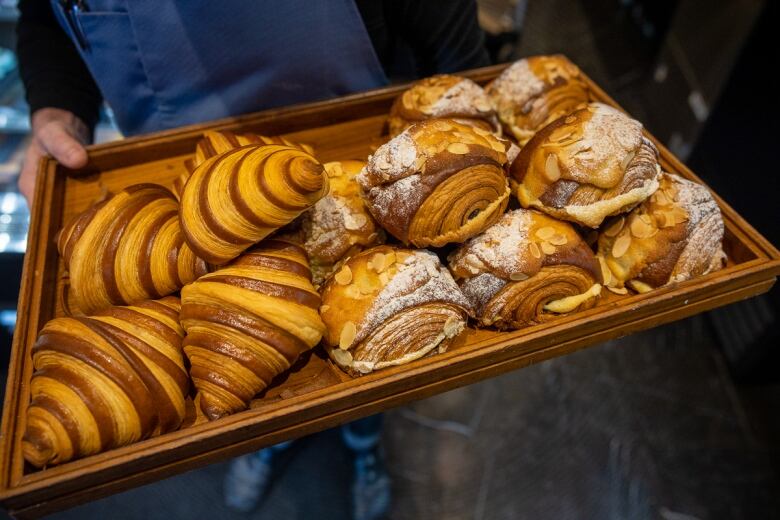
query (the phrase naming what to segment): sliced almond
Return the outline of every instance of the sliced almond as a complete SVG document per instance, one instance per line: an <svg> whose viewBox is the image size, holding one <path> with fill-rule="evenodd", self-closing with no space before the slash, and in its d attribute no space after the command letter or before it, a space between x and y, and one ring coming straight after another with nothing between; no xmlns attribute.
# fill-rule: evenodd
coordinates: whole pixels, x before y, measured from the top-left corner
<svg viewBox="0 0 780 520"><path fill-rule="evenodd" d="M344 221L344 227L348 230L358 230L362 228L368 221L367 217L364 214L359 213L355 214L346 215Z"/></svg>
<svg viewBox="0 0 780 520"><path fill-rule="evenodd" d="M502 153L506 153L506 147L504 143L495 139L488 138L488 142L489 142L491 147L497 152Z"/></svg>
<svg viewBox="0 0 780 520"><path fill-rule="evenodd" d="M352 366L353 360L352 356L349 352L342 350L338 349L334 349L329 352L336 363L344 367L348 367Z"/></svg>
<svg viewBox="0 0 780 520"><path fill-rule="evenodd" d="M541 257L541 252L538 245L534 242L529 243L529 248L531 255L538 259L539 258Z"/></svg>
<svg viewBox="0 0 780 520"><path fill-rule="evenodd" d="M338 177L343 175L343 169L340 162L333 162L328 164L327 172L330 177Z"/></svg>
<svg viewBox="0 0 780 520"><path fill-rule="evenodd" d="M381 273L386 268L385 261L385 255L380 252L376 252L372 257L370 264L373 269L378 273Z"/></svg>
<svg viewBox="0 0 780 520"><path fill-rule="evenodd" d="M658 227L662 227L660 228L666 227L667 222L666 213L664 212L659 212L661 211L654 213L654 217L656 221Z"/></svg>
<svg viewBox="0 0 780 520"><path fill-rule="evenodd" d="M452 143L447 146L447 151L453 154L461 155L469 153L469 146L463 143L455 142L457 143Z"/></svg>
<svg viewBox="0 0 780 520"><path fill-rule="evenodd" d="M334 279L341 285L347 285L351 282L353 277L352 272L349 266L344 265L340 271L334 275Z"/></svg>
<svg viewBox="0 0 780 520"><path fill-rule="evenodd" d="M530 277L526 274L521 272L510 273L510 280L515 281L521 281L526 280Z"/></svg>
<svg viewBox="0 0 780 520"><path fill-rule="evenodd" d="M542 242L541 245L541 249L546 255L550 255L554 254L556 250L555 246L551 244L548 242Z"/></svg>
<svg viewBox="0 0 780 520"><path fill-rule="evenodd" d="M625 219L622 215L621 217L609 226L604 232L605 236L609 237L613 237L618 235L623 228L625 223Z"/></svg>
<svg viewBox="0 0 780 520"><path fill-rule="evenodd" d="M551 244L555 246L561 246L565 245L568 241L568 240L565 235L558 233L557 233L548 239L548 241Z"/></svg>
<svg viewBox="0 0 780 520"><path fill-rule="evenodd" d="M540 228L535 232L535 236L544 241L546 241L556 234L556 230L550 226L546 226L541 228Z"/></svg>
<svg viewBox="0 0 780 520"><path fill-rule="evenodd" d="M613 280L613 277L612 273L603 257L598 256L598 260L599 262L604 285L610 286Z"/></svg>
<svg viewBox="0 0 780 520"><path fill-rule="evenodd" d="M478 111L483 112L488 112L492 110L491 106L486 100L481 98L477 98L474 102L473 105Z"/></svg>
<svg viewBox="0 0 780 520"><path fill-rule="evenodd" d="M637 238L646 238L652 235L654 228L650 225L640 218L634 218L630 225L630 230L632 235Z"/></svg>
<svg viewBox="0 0 780 520"><path fill-rule="evenodd" d="M387 285L389 282L389 276L387 272L383 272L379 274L379 279L383 287Z"/></svg>
<svg viewBox="0 0 780 520"><path fill-rule="evenodd" d="M320 313L324 313L328 311L330 308L330 306L326 304L320 307Z"/></svg>
<svg viewBox="0 0 780 520"><path fill-rule="evenodd" d="M372 243L378 239L379 235L379 234L375 232L373 233L367 237L367 240L369 244Z"/></svg>
<svg viewBox="0 0 780 520"><path fill-rule="evenodd" d="M372 276L362 276L355 279L354 283L362 295L368 295L373 294L375 287L371 282Z"/></svg>
<svg viewBox="0 0 780 520"><path fill-rule="evenodd" d="M571 124L575 122L576 121L576 117L572 115L570 115L566 117L564 121L565 124Z"/></svg>
<svg viewBox="0 0 780 520"><path fill-rule="evenodd" d="M559 179L561 175L557 157L555 154L548 154L545 165L545 175L547 179L551 182L555 182Z"/></svg>
<svg viewBox="0 0 780 520"><path fill-rule="evenodd" d="M628 291L625 287L609 287L608 285L607 289L612 292L619 295L625 295L629 292Z"/></svg>
<svg viewBox="0 0 780 520"><path fill-rule="evenodd" d="M615 258L619 258L625 254L629 247L631 243L632 239L630 234L624 233L616 239L613 245L612 250L612 256Z"/></svg>
<svg viewBox="0 0 780 520"><path fill-rule="evenodd" d="M357 329L355 323L351 321L347 321L342 328L340 335L339 344L339 348L343 350L347 350L352 344L356 336Z"/></svg>

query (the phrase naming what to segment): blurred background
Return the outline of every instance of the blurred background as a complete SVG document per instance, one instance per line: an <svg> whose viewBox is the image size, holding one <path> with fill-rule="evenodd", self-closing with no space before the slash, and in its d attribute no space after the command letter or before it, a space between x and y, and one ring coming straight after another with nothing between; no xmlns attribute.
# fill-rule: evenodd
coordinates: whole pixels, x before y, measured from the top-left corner
<svg viewBox="0 0 780 520"><path fill-rule="evenodd" d="M388 412L383 441L393 482L391 519L603 518L676 520L780 518L780 387L778 339L778 288L764 296L556 359ZM493 61L503 62L534 54L565 53L777 246L780 242L776 145L778 47L773 34L778 27L777 1L748 0L479 0L479 14ZM28 113L14 55L15 0L0 0L0 352L3 387L10 349L29 214L15 186L29 132ZM303 440L286 452L265 503L251 518L348 518L351 463L337 433L325 432ZM224 462L54 515L58 518L127 518L232 517L220 499ZM99 142L119 137L107 112L96 131Z"/></svg>

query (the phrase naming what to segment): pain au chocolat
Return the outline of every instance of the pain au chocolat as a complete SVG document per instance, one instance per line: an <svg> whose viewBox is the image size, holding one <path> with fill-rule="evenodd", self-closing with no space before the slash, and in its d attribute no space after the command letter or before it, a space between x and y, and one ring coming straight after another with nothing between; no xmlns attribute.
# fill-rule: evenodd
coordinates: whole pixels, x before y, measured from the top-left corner
<svg viewBox="0 0 780 520"><path fill-rule="evenodd" d="M495 110L483 89L470 79L452 75L443 74L426 78L418 81L396 98L390 110L388 125L390 136L394 137L413 124L425 120L435 118L448 118L476 126L488 131L500 133L501 129Z"/></svg>
<svg viewBox="0 0 780 520"><path fill-rule="evenodd" d="M516 146L484 130L447 119L432 119L415 124L379 148L357 178L368 208L382 227L402 242L420 247L439 247L452 242L460 242L480 232L497 220L506 208L510 193L506 173Z"/></svg>
<svg viewBox="0 0 780 520"><path fill-rule="evenodd" d="M68 307L74 314L90 314L113 305L126 305L149 299L156 299L172 293L207 272L207 264L193 252L184 239L178 216L179 205L170 190L155 184L139 184L128 187L79 215L61 230L57 239L57 246L69 275Z"/></svg>
<svg viewBox="0 0 780 520"><path fill-rule="evenodd" d="M515 62L485 88L486 93L496 108L500 119L507 133L515 137L521 146L528 142L538 130L555 120L585 106L591 99L590 91L578 67L561 55L529 57Z"/></svg>
<svg viewBox="0 0 780 520"><path fill-rule="evenodd" d="M724 226L719 207L706 187L665 172L661 177L659 189L647 200L628 214L617 218L605 226L598 239L598 254L606 286L615 292L624 293L626 285L640 293L671 283L679 282L720 269L726 259L722 249Z"/></svg>
<svg viewBox="0 0 780 520"><path fill-rule="evenodd" d="M628 211L647 198L657 189L660 171L657 148L643 135L641 123L610 107L599 103L591 103L588 107L556 120L538 132L519 153L511 168L512 187L521 205L526 208L536 208L552 216L596 229L606 217Z"/></svg>
<svg viewBox="0 0 780 520"><path fill-rule="evenodd" d="M328 180L323 167L313 156L299 149L280 145L246 145L210 158L197 167L186 184L181 200L180 219L187 243L202 258L215 265L222 265L241 254L246 249L293 220L323 197L328 192Z"/></svg>
<svg viewBox="0 0 780 520"><path fill-rule="evenodd" d="M360 193L360 187L355 179L366 163L362 161L346 160L327 163L324 166L330 182L330 192L300 217L300 239L308 255L315 285L319 285L331 273L335 264L343 258L353 255L367 248L384 243L385 234L366 207Z"/></svg>
<svg viewBox="0 0 780 520"><path fill-rule="evenodd" d="M149 301L127 307L112 307L90 317L62 317L51 320L42 329L32 351L34 370L30 384L31 400L26 413L26 429L21 443L25 460L37 467L61 463L129 444L142 439L177 429L185 416L185 399L189 385L182 354L183 331L179 323L179 298L170 296L156 301Z"/></svg>
<svg viewBox="0 0 780 520"><path fill-rule="evenodd" d="M185 161L185 167L181 174L173 181L173 193L180 200L185 185L195 168L210 158L238 147L253 144L277 144L299 149L313 156L313 149L308 145L295 142L281 136L267 136L251 133L244 133L238 134L225 130L218 131L211 130L204 132L203 137L197 142L194 156Z"/></svg>
<svg viewBox="0 0 780 520"><path fill-rule="evenodd" d="M274 377L289 369L301 354L309 350L319 342L325 330L319 315L320 297L313 286L305 252L299 245L276 239L267 239L226 266L202 277L182 289L181 323L185 330L184 351L191 364L190 376L198 393L196 401L208 419L215 419L247 408L252 398L268 386Z"/></svg>
<svg viewBox="0 0 780 520"><path fill-rule="evenodd" d="M448 272L433 253L427 251L402 249L389 246L379 246L363 252L347 260L323 286L320 312L327 329L324 342L332 360L344 370L356 376L390 366L404 364L419 358L436 349L442 353L465 327L470 305Z"/></svg>
<svg viewBox="0 0 780 520"><path fill-rule="evenodd" d="M481 234L472 238L449 256L449 267L464 293L474 307L479 326L494 326L499 329L515 329L547 321L559 315L594 306L601 291L599 265L592 251L570 224L549 217L537 211L518 209L507 213L494 225Z"/></svg>

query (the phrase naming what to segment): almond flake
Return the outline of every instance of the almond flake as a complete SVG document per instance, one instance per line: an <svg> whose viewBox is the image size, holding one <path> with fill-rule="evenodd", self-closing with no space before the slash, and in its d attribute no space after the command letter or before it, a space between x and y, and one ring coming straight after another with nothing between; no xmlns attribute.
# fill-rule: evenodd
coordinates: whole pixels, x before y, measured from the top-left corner
<svg viewBox="0 0 780 520"><path fill-rule="evenodd" d="M447 151L452 154L463 155L469 153L469 148L466 144L457 142L451 144L447 146Z"/></svg>
<svg viewBox="0 0 780 520"><path fill-rule="evenodd" d="M348 352L343 350L338 349L334 349L330 351L331 355L336 362L338 364L345 367L352 367L353 359L352 355Z"/></svg>
<svg viewBox="0 0 780 520"><path fill-rule="evenodd" d="M352 272L349 266L345 265L334 277L337 282L342 285L348 285L352 280Z"/></svg>
<svg viewBox="0 0 780 520"><path fill-rule="evenodd" d="M601 272L603 280L603 285L610 286L613 280L613 276L612 273L603 257L598 257L599 265L600 263Z"/></svg>
<svg viewBox="0 0 780 520"><path fill-rule="evenodd" d="M348 215L344 220L344 227L348 230L359 230L369 221L365 215L358 213L359 214Z"/></svg>
<svg viewBox="0 0 780 520"><path fill-rule="evenodd" d="M541 228L540 228L535 232L535 236L544 241L548 240L557 233L554 228L550 226L546 226Z"/></svg>
<svg viewBox="0 0 780 520"><path fill-rule="evenodd" d="M372 257L371 261L369 262L371 266L377 273L381 273L386 267L385 262L385 255L380 252L376 252Z"/></svg>
<svg viewBox="0 0 780 520"><path fill-rule="evenodd" d="M329 305L325 304L320 307L320 313L324 313L328 311L330 307Z"/></svg>
<svg viewBox="0 0 780 520"><path fill-rule="evenodd" d="M631 234L625 233L618 237L615 241L612 248L612 256L615 258L619 258L625 254L631 244Z"/></svg>
<svg viewBox="0 0 780 520"><path fill-rule="evenodd" d="M608 286L607 289L612 292L619 295L625 295L629 292L628 291L625 287L612 287Z"/></svg>
<svg viewBox="0 0 780 520"><path fill-rule="evenodd" d="M625 223L625 218L622 216L612 224L605 230L604 234L608 237L613 237L618 235L623 228Z"/></svg>
<svg viewBox="0 0 780 520"><path fill-rule="evenodd" d="M575 122L576 121L576 117L572 115L570 115L566 117L564 121L565 124L571 124Z"/></svg>
<svg viewBox="0 0 780 520"><path fill-rule="evenodd" d="M531 254L537 259L541 257L541 252L538 246L535 242L531 242L529 245L529 249Z"/></svg>
<svg viewBox="0 0 780 520"><path fill-rule="evenodd" d="M636 218L632 220L630 226L630 230L632 235L637 238L648 238L653 233L653 228L645 222L640 218Z"/></svg>
<svg viewBox="0 0 780 520"><path fill-rule="evenodd" d="M339 348L343 350L347 350L350 347L356 336L357 331L355 323L351 321L347 321L342 328L340 335Z"/></svg>
<svg viewBox="0 0 780 520"><path fill-rule="evenodd" d="M511 273L509 278L513 281L521 281L526 280L530 277L526 274L521 272L514 272L516 273Z"/></svg>
<svg viewBox="0 0 780 520"><path fill-rule="evenodd" d="M547 179L551 182L555 182L559 179L561 175L558 163L557 155L553 154L548 154L545 165L545 175Z"/></svg>
<svg viewBox="0 0 780 520"><path fill-rule="evenodd" d="M556 234L549 238L548 241L551 244L555 246L561 246L565 245L568 241L566 237L562 234L556 233Z"/></svg>
<svg viewBox="0 0 780 520"><path fill-rule="evenodd" d="M541 245L541 249L546 255L550 255L554 254L556 250L555 246L551 244L548 242L542 242Z"/></svg>
<svg viewBox="0 0 780 520"><path fill-rule="evenodd" d="M379 274L379 279L383 287L387 285L389 282L389 277L387 272L383 272Z"/></svg>

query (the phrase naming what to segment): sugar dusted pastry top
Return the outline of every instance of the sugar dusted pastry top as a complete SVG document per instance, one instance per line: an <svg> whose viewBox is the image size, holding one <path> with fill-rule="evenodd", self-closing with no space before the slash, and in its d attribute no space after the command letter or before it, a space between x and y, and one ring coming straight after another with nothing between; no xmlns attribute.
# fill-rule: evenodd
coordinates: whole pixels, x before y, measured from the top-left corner
<svg viewBox="0 0 780 520"><path fill-rule="evenodd" d="M653 193L657 187L657 177L660 172L657 150L653 144L643 136L641 123L610 107L599 103L593 103L584 108L557 120L540 130L521 151L510 169L516 196L524 207L534 207L558 218L572 221L590 227L597 227L608 216L627 211Z"/></svg>
<svg viewBox="0 0 780 520"><path fill-rule="evenodd" d="M501 131L496 113L489 99L482 88L470 79L444 74L429 77L416 82L398 97L391 108L389 120L389 129L391 137L397 135L413 123L433 118L458 118L470 121L486 130Z"/></svg>

